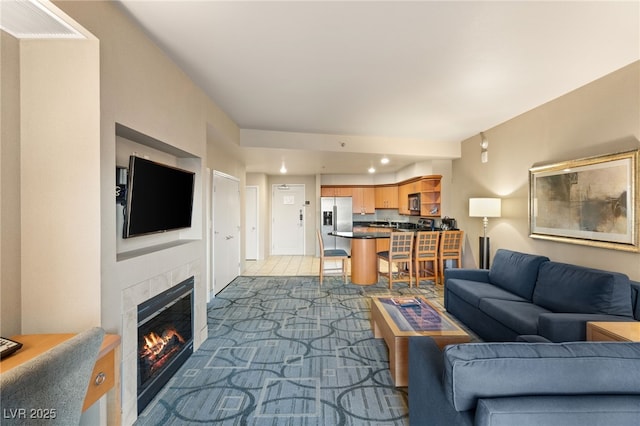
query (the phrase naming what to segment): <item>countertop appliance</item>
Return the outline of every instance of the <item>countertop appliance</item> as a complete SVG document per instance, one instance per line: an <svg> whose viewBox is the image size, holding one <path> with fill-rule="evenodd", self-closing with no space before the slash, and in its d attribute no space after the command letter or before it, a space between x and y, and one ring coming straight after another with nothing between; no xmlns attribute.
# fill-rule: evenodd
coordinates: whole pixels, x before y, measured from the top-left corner
<svg viewBox="0 0 640 426"><path fill-rule="evenodd" d="M411 215L415 215L419 216L421 211L421 200L420 193L414 193L408 195L408 209Z"/></svg>
<svg viewBox="0 0 640 426"><path fill-rule="evenodd" d="M352 197L321 197L321 222L320 226L323 242L325 249L342 249L350 254L350 239L337 237L328 235L329 232L338 231L351 232L353 228Z"/></svg>
<svg viewBox="0 0 640 426"><path fill-rule="evenodd" d="M456 219L447 217L445 217L441 219L442 224L441 225L441 230L458 230L457 223Z"/></svg>
<svg viewBox="0 0 640 426"><path fill-rule="evenodd" d="M434 231L435 229L435 221L434 219L426 218L422 218L417 221L416 229L420 231Z"/></svg>

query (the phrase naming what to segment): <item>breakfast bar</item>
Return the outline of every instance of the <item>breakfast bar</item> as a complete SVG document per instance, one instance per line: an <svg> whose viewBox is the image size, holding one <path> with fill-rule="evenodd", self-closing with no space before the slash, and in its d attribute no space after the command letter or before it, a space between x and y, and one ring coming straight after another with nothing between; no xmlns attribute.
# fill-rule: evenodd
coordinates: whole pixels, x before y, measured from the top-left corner
<svg viewBox="0 0 640 426"><path fill-rule="evenodd" d="M372 285L377 283L378 279L377 262L376 239L381 238L390 238L390 232L343 232L337 231L328 233L338 237L351 239L351 282L355 284L366 285Z"/></svg>

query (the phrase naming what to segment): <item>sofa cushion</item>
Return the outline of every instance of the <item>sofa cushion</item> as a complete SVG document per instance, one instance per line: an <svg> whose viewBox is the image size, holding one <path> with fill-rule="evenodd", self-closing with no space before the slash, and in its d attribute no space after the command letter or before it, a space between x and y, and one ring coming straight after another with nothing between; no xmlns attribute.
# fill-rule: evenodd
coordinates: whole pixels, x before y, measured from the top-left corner
<svg viewBox="0 0 640 426"><path fill-rule="evenodd" d="M478 399L483 398L536 395L548 395L631 394L640 395L640 343L582 342L555 343L475 343L451 345L444 348L444 388L449 401L458 412L474 409Z"/></svg>
<svg viewBox="0 0 640 426"><path fill-rule="evenodd" d="M526 335L531 334L538 334L538 319L540 314L549 312L548 310L527 301L514 301L485 298L480 301L479 308L481 311L504 325L518 334Z"/></svg>
<svg viewBox="0 0 640 426"><path fill-rule="evenodd" d="M460 279L449 279L446 283L446 291L453 293L468 303L477 308L481 299L489 297L492 298L519 301L526 301L525 299L518 296L492 284L485 283Z"/></svg>
<svg viewBox="0 0 640 426"><path fill-rule="evenodd" d="M538 333L553 342L586 341L586 334L587 322L593 321L600 322L628 322L631 320L629 317L599 314L567 313L552 313L547 313L541 314L538 320Z"/></svg>
<svg viewBox="0 0 640 426"><path fill-rule="evenodd" d="M623 274L550 261L541 265L533 296L533 302L554 312L608 314L632 317L631 300L631 287L627 276Z"/></svg>
<svg viewBox="0 0 640 426"><path fill-rule="evenodd" d="M626 395L605 396L601 395L591 395L587 396L555 396L549 397L541 396L483 399L478 402L475 421L475 426L537 426L541 425L576 426L600 426L605 425L628 426L637 426L640 418L640 396Z"/></svg>
<svg viewBox="0 0 640 426"><path fill-rule="evenodd" d="M538 335L521 335L516 337L516 342L540 343L551 343L551 341L542 336Z"/></svg>
<svg viewBox="0 0 640 426"><path fill-rule="evenodd" d="M496 253L489 274L489 278L492 283L525 299L531 301L533 290L537 278L540 265L545 262L549 261L548 257L517 252L503 249L496 250Z"/></svg>

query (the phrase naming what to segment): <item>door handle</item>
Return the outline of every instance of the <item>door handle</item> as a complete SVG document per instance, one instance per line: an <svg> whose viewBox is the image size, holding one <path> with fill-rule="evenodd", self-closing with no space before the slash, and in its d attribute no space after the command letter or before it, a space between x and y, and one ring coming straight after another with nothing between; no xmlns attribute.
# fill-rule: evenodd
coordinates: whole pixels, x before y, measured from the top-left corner
<svg viewBox="0 0 640 426"><path fill-rule="evenodd" d="M224 238L227 240L229 240L233 238L233 236L231 235L229 235Z"/></svg>

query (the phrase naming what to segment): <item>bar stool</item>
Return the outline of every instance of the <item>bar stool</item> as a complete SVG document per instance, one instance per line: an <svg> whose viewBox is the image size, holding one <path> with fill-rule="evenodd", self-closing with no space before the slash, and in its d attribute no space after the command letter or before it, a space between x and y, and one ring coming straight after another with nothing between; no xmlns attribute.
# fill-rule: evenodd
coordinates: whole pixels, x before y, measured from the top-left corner
<svg viewBox="0 0 640 426"><path fill-rule="evenodd" d="M461 266L461 259L462 247L464 231L457 230L455 231L443 231L441 237L440 248L438 256L439 260L439 267L440 281L444 286L444 266L446 260L455 260L458 268Z"/></svg>
<svg viewBox="0 0 640 426"><path fill-rule="evenodd" d="M412 261L414 232L392 231L390 236L389 251L377 252L378 266L378 274L387 277L389 281L389 288L392 289L393 282L408 282L411 287L413 278L412 269ZM380 267L382 259L388 263L388 272L383 272ZM393 268L395 264L397 271L394 278ZM408 269L408 279L401 276L406 273Z"/></svg>
<svg viewBox="0 0 640 426"><path fill-rule="evenodd" d="M416 286L419 286L421 278L428 280L432 280L436 284L438 280L438 256L440 233L436 231L421 231L416 233L414 256L414 266L415 270ZM431 262L431 268L428 267Z"/></svg>
<svg viewBox="0 0 640 426"><path fill-rule="evenodd" d="M347 265L346 263L349 259L349 255L345 250L341 249L329 249L325 250L324 248L321 231L317 228L317 235L319 244L320 252L319 280L320 286L322 286L325 269L325 260L341 261L341 273L345 284L347 281ZM337 270L337 268L333 268L326 271L332 270L330 271Z"/></svg>

